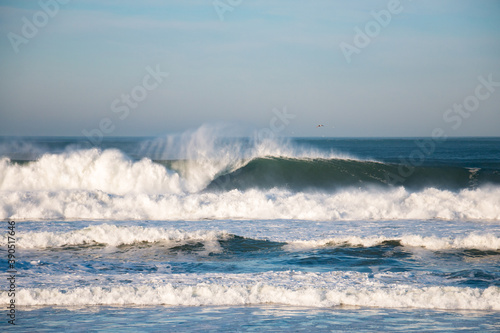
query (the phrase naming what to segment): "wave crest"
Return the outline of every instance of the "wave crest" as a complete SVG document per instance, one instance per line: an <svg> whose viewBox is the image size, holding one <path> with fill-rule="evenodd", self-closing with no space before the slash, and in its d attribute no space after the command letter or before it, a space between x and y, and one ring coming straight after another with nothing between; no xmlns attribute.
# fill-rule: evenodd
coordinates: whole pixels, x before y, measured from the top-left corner
<svg viewBox="0 0 500 333"><path fill-rule="evenodd" d="M189 232L174 229L170 230L162 228L158 228L134 226L124 227L106 224L92 226L82 229L63 233L43 232L28 232L20 234L17 241L18 246L24 248L47 248L52 247L75 246L90 244L101 244L109 246L114 246L129 245L146 242L151 243L161 242L163 246L170 247L181 246L187 244L202 243L208 252L216 252L220 251L219 240L227 239L231 236L223 231L209 231L201 230Z"/></svg>
<svg viewBox="0 0 500 333"><path fill-rule="evenodd" d="M381 245L387 242L398 242L401 246L418 247L422 247L435 251L440 250L463 249L492 250L500 250L500 238L491 234L471 234L464 237L458 237L454 238L448 237L423 236L417 235L404 235L400 237L387 237L383 236L377 237L363 237L355 236L332 238L319 240L299 241L289 242L284 248L291 251L321 248L335 246L345 246L343 245L370 247Z"/></svg>

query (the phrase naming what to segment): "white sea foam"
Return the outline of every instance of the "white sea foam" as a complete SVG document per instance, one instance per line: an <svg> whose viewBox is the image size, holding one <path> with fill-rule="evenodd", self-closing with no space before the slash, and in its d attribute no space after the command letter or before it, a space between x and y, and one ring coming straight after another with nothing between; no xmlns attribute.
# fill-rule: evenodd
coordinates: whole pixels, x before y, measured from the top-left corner
<svg viewBox="0 0 500 333"><path fill-rule="evenodd" d="M500 187L489 187L453 192L431 188L416 192L410 192L401 187L392 189L347 189L334 193L295 193L284 190L275 189L267 191L254 189L245 191L234 190L222 193L190 193L154 195L143 193L131 193L124 195L114 195L96 190L24 191L0 191L0 218L23 219L71 219L75 220L94 219L128 220L133 219L168 220L226 219L290 219L313 220L376 220L409 219L480 220L500 220Z"/></svg>
<svg viewBox="0 0 500 333"><path fill-rule="evenodd" d="M109 246L116 246L143 243L152 243L161 242L163 246L172 247L192 243L203 243L209 252L220 252L219 240L228 240L232 236L225 231L209 230L201 230L187 231L176 229L169 229L154 227L126 226L118 226L106 224L101 224L67 232L51 232L45 231L20 233L17 239L17 246L24 248L42 248L68 246L75 246L89 244L101 244ZM347 236L322 239L285 241L284 249L290 251L300 251L319 248L341 246L357 246L370 247L380 245L387 241L398 241L402 246L411 247L422 247L433 250L471 249L486 250L500 250L500 237L490 234L472 233L466 236L450 237L443 237L414 235L410 234L397 237L379 236ZM4 239L0 239L0 246L6 245Z"/></svg>
<svg viewBox="0 0 500 333"><path fill-rule="evenodd" d="M188 232L180 230L149 227L131 226L124 227L106 224L90 226L86 228L67 232L29 232L19 233L16 245L22 248L41 248L91 244L102 244L110 246L128 245L137 243L146 242L150 243L161 242L163 246L169 247L178 246L190 243L203 243L207 252L220 252L220 247L219 240L227 239L230 235L223 231L219 231L201 230ZM5 244L3 239L1 245Z"/></svg>
<svg viewBox="0 0 500 333"><path fill-rule="evenodd" d="M216 139L217 128L202 127L195 131L144 143L136 155L176 160L169 169L146 158L135 162L121 152L113 149L102 151L97 149L68 151L59 154L47 153L38 160L25 164L12 164L8 158L0 158L0 218L25 219L152 219L156 220L235 219L367 220L408 219L443 219L500 220L500 187L485 187L457 192L429 188L415 192L411 192L402 187L381 189L345 189L333 193L291 192L283 189L261 190L253 189L244 191L236 190L220 193L205 193L201 191L221 173L231 171L258 157L271 156L302 158L348 158L305 148L295 147L290 143L273 140L230 140L226 142Z"/></svg>
<svg viewBox="0 0 500 333"><path fill-rule="evenodd" d="M45 154L37 161L23 165L11 164L9 159L5 158L0 159L0 191L43 191L76 190L103 191L110 194L141 193L181 193L184 188L182 181L177 173L168 170L162 166L154 163L148 159L134 162L129 159L121 152L113 149L102 151L95 149L89 149L60 154Z"/></svg>
<svg viewBox="0 0 500 333"><path fill-rule="evenodd" d="M13 164L8 157L3 157L0 148L0 191L48 191L73 190L102 191L109 194L122 195L128 193L158 194L171 193L194 193L203 189L222 173L233 171L255 158L269 156L303 158L344 158L344 156L321 152L310 148L295 147L287 140L223 140L217 136L221 128L210 126L202 126L197 130L144 142L135 154L137 156L149 156L139 161L133 161L122 152L116 149L109 149L102 151L98 149L66 150L62 153L44 153L40 149L37 156L41 155L37 160L26 164ZM152 160L171 160L171 170L152 161Z"/></svg>
<svg viewBox="0 0 500 333"><path fill-rule="evenodd" d="M193 275L171 274L166 281L156 281L152 280L148 283L143 282L139 285L123 285L76 287L62 289L54 288L23 288L18 291L16 301L25 306L63 305L67 306L98 305L178 305L189 306L212 305L237 305L280 304L298 306L325 307L346 306L360 306L394 308L458 309L479 310L500 310L500 287L490 287L485 289L445 286L423 286L404 284L387 284L378 279L370 278L368 274L351 272L309 273L288 271L289 272L272 272L249 274L207 274ZM8 303L7 292L0 292L1 304Z"/></svg>
<svg viewBox="0 0 500 333"><path fill-rule="evenodd" d="M356 236L332 238L319 240L311 240L303 241L299 240L290 242L284 248L292 251L344 245L370 247L382 244L387 241L399 241L403 246L416 247L423 247L432 250L467 249L490 250L500 250L500 237L490 234L471 234L464 237L443 237L412 235L406 235L399 237L388 237L384 236L374 237L360 237Z"/></svg>

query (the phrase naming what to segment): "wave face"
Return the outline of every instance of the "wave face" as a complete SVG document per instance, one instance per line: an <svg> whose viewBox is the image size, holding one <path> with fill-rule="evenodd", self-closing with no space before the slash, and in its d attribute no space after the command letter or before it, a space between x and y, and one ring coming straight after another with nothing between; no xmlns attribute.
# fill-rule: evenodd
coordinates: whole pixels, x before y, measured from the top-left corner
<svg viewBox="0 0 500 333"><path fill-rule="evenodd" d="M500 184L500 174L477 169L454 167L413 167L405 172L409 175L405 177L400 176L401 165L351 159L295 158L271 157L264 157L251 160L244 166L228 174L220 176L209 184L208 189L219 189L224 190L258 188L262 189L283 188L300 191L305 190L332 190L349 187L386 186L401 184L410 189L422 189L430 187L453 190L472 188L486 184L495 183Z"/></svg>

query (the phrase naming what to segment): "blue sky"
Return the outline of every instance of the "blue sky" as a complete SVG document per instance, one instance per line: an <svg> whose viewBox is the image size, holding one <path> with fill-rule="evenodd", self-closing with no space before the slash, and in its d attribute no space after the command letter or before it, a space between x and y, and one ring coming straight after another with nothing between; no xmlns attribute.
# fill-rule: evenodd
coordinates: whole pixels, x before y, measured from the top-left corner
<svg viewBox="0 0 500 333"><path fill-rule="evenodd" d="M253 129L269 128L276 111L285 109L293 116L285 126L279 126L279 135L304 136L429 136L435 128L442 128L446 134L454 136L500 136L500 87L481 88L483 98L479 100L473 111L460 114L450 109L456 104L473 101L476 88L480 83L479 76L500 83L500 1L418 1L400 0L396 13L390 13L397 0L375 1L219 0L228 7L220 18L212 0L197 1L65 0L53 7L57 0L27 1L3 1L0 6L0 135L62 135L79 136L103 126L103 135L159 135L194 128L206 123L228 123ZM347 59L340 46L342 42L355 47L356 31L367 33L366 27L375 28L367 42ZM373 12L387 11L391 14L389 23L383 26L374 19ZM147 68L169 74L156 85ZM26 20L32 25L37 18L39 26L35 35L26 37ZM133 89L140 100L132 100L134 107L127 107L121 96L132 94ZM45 14L42 3L48 4L53 15ZM156 87L144 91L144 80Z"/></svg>

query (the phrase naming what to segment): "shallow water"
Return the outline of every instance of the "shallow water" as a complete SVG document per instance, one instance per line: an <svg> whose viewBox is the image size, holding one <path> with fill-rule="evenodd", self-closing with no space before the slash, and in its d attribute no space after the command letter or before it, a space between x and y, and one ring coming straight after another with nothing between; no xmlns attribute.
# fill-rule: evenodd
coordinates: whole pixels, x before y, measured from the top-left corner
<svg viewBox="0 0 500 333"><path fill-rule="evenodd" d="M264 305L262 306L226 307L165 307L161 306L151 307L87 307L83 309L54 307L34 308L19 311L19 324L16 328L16 332L87 331L112 331L135 332L140 331L153 332L157 331L170 332L179 331L188 332L224 332L228 331L253 332L271 331L275 332L304 331L324 332L381 331L407 331L411 332L434 331L440 332L459 331L469 332L478 331L498 331L500 327L500 315L494 311L449 311L414 309L382 309L364 308L320 309L316 308Z"/></svg>

